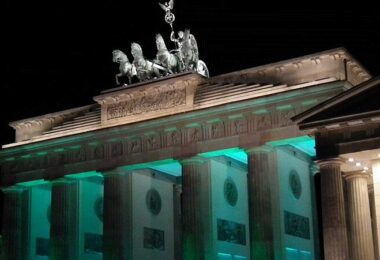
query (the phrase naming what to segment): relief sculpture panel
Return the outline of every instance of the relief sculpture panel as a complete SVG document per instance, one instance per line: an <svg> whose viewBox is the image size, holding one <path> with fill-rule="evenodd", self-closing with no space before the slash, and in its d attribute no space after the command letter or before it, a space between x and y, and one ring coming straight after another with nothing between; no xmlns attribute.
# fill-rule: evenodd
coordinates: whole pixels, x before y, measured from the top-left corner
<svg viewBox="0 0 380 260"><path fill-rule="evenodd" d="M152 90L143 91L132 93L127 100L124 100L117 103L107 105L107 120L115 119L150 112L166 109L186 104L186 90L184 86L178 87L171 86L169 89L165 89L163 90L156 88Z"/></svg>

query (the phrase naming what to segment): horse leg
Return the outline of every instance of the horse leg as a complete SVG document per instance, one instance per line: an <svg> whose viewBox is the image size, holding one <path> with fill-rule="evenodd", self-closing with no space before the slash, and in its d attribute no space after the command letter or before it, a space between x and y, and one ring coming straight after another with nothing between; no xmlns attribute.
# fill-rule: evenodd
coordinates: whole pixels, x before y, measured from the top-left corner
<svg viewBox="0 0 380 260"><path fill-rule="evenodd" d="M121 74L117 74L115 75L116 85L120 85L120 83L118 79L119 76L121 76Z"/></svg>
<svg viewBox="0 0 380 260"><path fill-rule="evenodd" d="M161 76L160 72L158 68L153 67L153 71L157 78L159 78Z"/></svg>

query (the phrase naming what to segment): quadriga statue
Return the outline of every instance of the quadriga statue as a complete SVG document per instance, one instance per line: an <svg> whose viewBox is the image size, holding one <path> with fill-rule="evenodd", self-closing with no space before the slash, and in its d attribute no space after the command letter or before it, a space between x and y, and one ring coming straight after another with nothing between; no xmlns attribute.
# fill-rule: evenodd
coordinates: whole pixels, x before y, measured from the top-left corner
<svg viewBox="0 0 380 260"><path fill-rule="evenodd" d="M137 74L136 69L136 67L131 63L130 63L128 58L126 54L120 50L113 50L112 54L113 56L113 62L118 63L119 65L119 71L120 73L115 75L116 84L118 85L120 84L119 79L119 77L126 76L127 76L129 84L133 83L132 82L132 77L136 75Z"/></svg>
<svg viewBox="0 0 380 260"><path fill-rule="evenodd" d="M132 65L133 63L134 67L135 65L137 78L141 81L143 81L151 79L155 77L160 77L160 72L158 68L156 67L154 63L144 58L143 53L141 46L137 43L132 43L131 46L131 53L134 58Z"/></svg>

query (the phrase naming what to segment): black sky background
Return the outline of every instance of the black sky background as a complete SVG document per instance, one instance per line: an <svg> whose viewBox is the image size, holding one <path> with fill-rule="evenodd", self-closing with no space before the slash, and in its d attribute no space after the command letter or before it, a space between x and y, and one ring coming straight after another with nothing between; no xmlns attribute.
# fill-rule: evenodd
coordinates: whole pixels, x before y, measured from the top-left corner
<svg viewBox="0 0 380 260"><path fill-rule="evenodd" d="M31 1L24 3L12 0L7 0L2 13L1 61L2 66L0 122L0 144L13 143L14 131L8 126L8 122L93 103L92 97L99 94L101 90L115 87L114 76L118 71L118 66L112 62L112 49L121 49L130 56L130 42L137 42L141 44L146 57L152 59L156 55L155 34L162 33L168 47L172 47L169 40L170 28L164 21L164 13L158 5L158 0L144 1L110 0L100 3L81 1L74 4L61 1L51 1L47 3ZM178 29L190 28L197 40L200 52L200 58L206 62L212 76L224 73L306 55L338 47L344 47L375 76L380 75L380 16L375 7L359 8L355 6L351 9L322 4L323 8L308 7L299 5L280 7L274 2L266 2L240 1L202 1L196 0L190 1L176 0L174 8L176 19L174 26Z"/></svg>

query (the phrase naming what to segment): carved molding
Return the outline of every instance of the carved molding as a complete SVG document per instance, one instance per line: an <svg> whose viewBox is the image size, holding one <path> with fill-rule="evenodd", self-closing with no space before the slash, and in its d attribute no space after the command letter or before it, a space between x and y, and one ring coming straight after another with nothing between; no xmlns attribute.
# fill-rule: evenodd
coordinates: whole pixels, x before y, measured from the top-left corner
<svg viewBox="0 0 380 260"><path fill-rule="evenodd" d="M131 155L157 151L161 149L169 149L175 147L190 145L205 141L214 140L231 136L245 135L251 133L265 131L282 127L292 125L291 116L305 109L300 102L298 105L273 106L271 107L251 109L238 114L222 115L216 118L207 120L203 119L186 125L181 124L170 126L165 126L161 129L152 129L141 132L136 129L130 131L135 131L130 135L124 132L122 136L110 137L113 139L100 140L53 149L31 154L9 158L4 158L1 163L2 169L2 174L11 174L55 167L71 164L95 161L99 161L122 158L127 158ZM284 110L278 110L279 107Z"/></svg>
<svg viewBox="0 0 380 260"><path fill-rule="evenodd" d="M107 120L110 120L149 112L166 109L184 105L186 104L186 89L185 85L179 86L170 85L166 88L161 88L157 87L143 91L137 91L123 97L122 101L106 105L106 110Z"/></svg>
<svg viewBox="0 0 380 260"><path fill-rule="evenodd" d="M220 83L229 83L233 82L244 83L248 83L252 82L257 83L264 84L269 82L273 84L280 84L295 85L331 77L334 77L338 80L348 80L353 86L371 78L371 76L365 68L360 65L344 48L339 48L292 59L278 62L270 64L247 69L245 70L229 73L213 77L213 82ZM353 71L353 67L356 67L356 72ZM347 66L344 66L344 62L347 62ZM347 71L348 76L346 79L345 77Z"/></svg>
<svg viewBox="0 0 380 260"><path fill-rule="evenodd" d="M181 76L154 82L144 85L139 85L138 88L128 87L111 92L95 97L93 99L101 105L101 118L102 126L110 126L136 122L192 110L193 108L194 94L198 86L204 80L197 74L189 73Z"/></svg>
<svg viewBox="0 0 380 260"><path fill-rule="evenodd" d="M36 136L40 135L45 131L50 130L54 127L64 122L72 119L87 112L92 109L99 105L96 104L67 110L36 117L26 119L12 122L9 125L16 130L16 142L28 140Z"/></svg>

